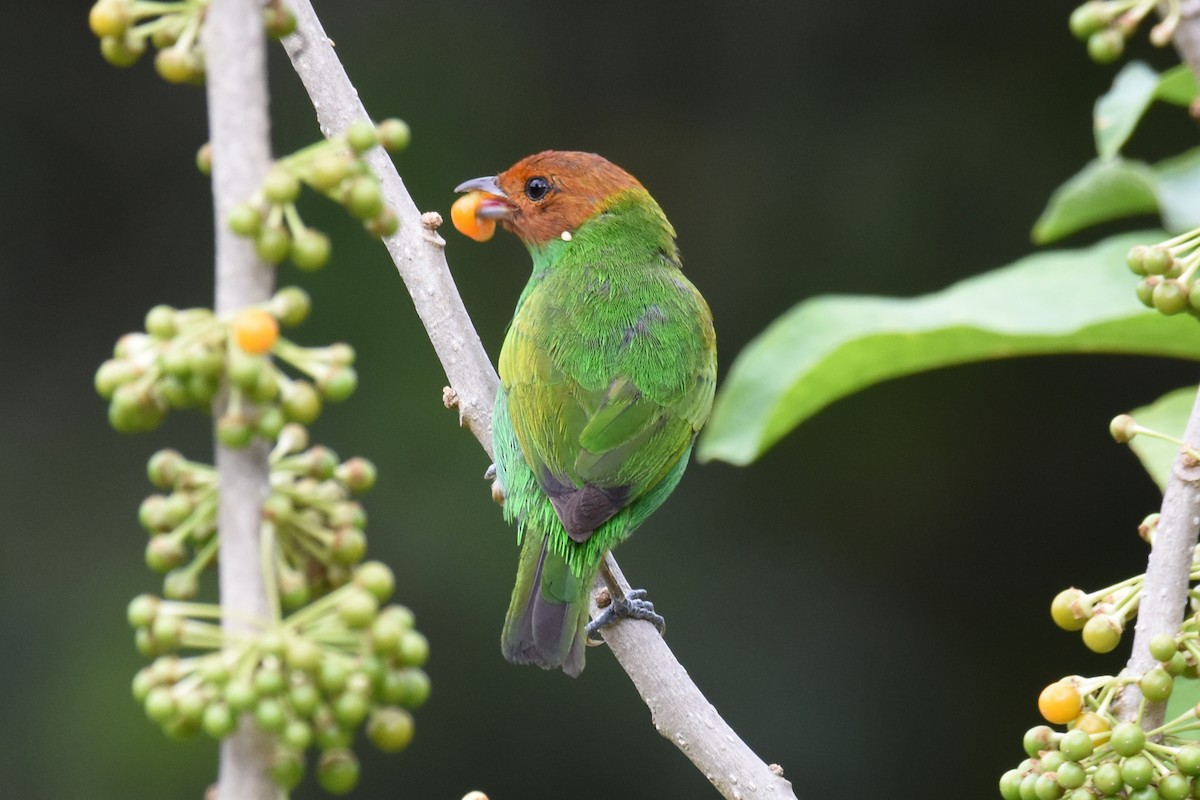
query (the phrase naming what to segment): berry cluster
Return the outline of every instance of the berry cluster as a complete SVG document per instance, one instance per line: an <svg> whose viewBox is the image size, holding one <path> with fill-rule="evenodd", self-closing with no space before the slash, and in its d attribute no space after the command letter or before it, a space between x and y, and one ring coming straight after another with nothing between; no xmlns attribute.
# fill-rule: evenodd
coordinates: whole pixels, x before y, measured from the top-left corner
<svg viewBox="0 0 1200 800"><path fill-rule="evenodd" d="M365 516L362 505L350 497L368 491L375 483L375 467L367 460L356 456L341 463L333 450L320 446L308 447L306 430L296 423L285 426L271 455L271 492L263 504L263 535L278 546L272 574L284 608L295 609L349 581L350 569L366 555ZM197 594L201 572L213 562L219 546L216 515L218 497L216 472L211 466L188 461L178 451L167 449L154 454L147 465L150 482L165 492L148 496L139 507L139 520L150 536L145 552L146 564L157 573L165 573L163 595L172 600L190 600Z"/></svg>
<svg viewBox="0 0 1200 800"><path fill-rule="evenodd" d="M1099 63L1110 63L1120 57L1124 50L1126 40L1130 38L1147 15L1160 5L1167 9L1162 21L1151 27L1149 37L1152 44L1161 47L1169 43L1181 19L1180 0L1089 0L1075 9L1070 18L1070 29L1076 37L1087 42L1088 53L1093 60Z"/></svg>
<svg viewBox="0 0 1200 800"><path fill-rule="evenodd" d="M400 605L381 606L394 590L392 571L380 562L367 562L355 569L349 583L263 630L222 627L220 606L173 601L142 594L131 602L127 614L140 650L156 660L136 674L131 689L148 716L174 738L189 738L202 731L219 740L234 731L239 715L247 714L277 742L270 774L285 790L297 786L305 771L305 750L314 745L322 752L317 765L318 782L332 794L349 792L358 781L358 761L351 748L357 726L365 722L367 737L383 752L405 749L414 735L411 711L427 700L431 685L422 667L428 656L428 640L414 628L413 612ZM180 656L177 651L196 651Z"/></svg>
<svg viewBox="0 0 1200 800"><path fill-rule="evenodd" d="M155 67L160 76L169 82L179 84L201 84L205 78L204 54L200 42L200 28L210 0L178 0L163 2L156 0L96 0L89 13L89 24L93 33L100 38L102 56L111 64L118 67L130 67L139 61L151 43L156 48ZM277 39L293 33L297 20L280 0L265 0L264 22L268 35Z"/></svg>
<svg viewBox="0 0 1200 800"><path fill-rule="evenodd" d="M1135 683L1147 702L1163 702L1169 698L1178 679L1196 680L1200 649L1197 618L1191 617L1176 638L1164 633L1151 640L1149 650L1160 665L1145 672L1140 678L1103 676L1093 678L1067 677L1044 688L1037 703L1042 716L1051 724L1067 726L1063 732L1042 724L1027 731L1023 743L1027 759L1001 777L999 787L1004 800L1093 800L1097 797L1124 797L1130 800L1183 800L1192 796L1200 769L1200 743L1195 741L1195 733L1200 727L1195 706L1155 730L1145 731L1137 721L1119 722L1110 711L1112 702L1124 687Z"/></svg>
<svg viewBox="0 0 1200 800"><path fill-rule="evenodd" d="M1142 278L1136 289L1138 299L1145 305L1167 315L1173 315L1185 312L1200 316L1200 282L1195 281L1197 271L1200 267L1200 228L1151 246L1139 245L1131 248L1127 256L1127 263L1131 271Z"/></svg>
<svg viewBox="0 0 1200 800"><path fill-rule="evenodd" d="M1085 645L1095 653L1107 653L1116 648L1127 625L1136 615L1141 597L1144 575L1140 574L1090 593L1074 587L1058 592L1051 604L1051 616L1056 625L1067 631L1080 631ZM1152 546L1159 516L1156 512L1146 517L1138 528L1139 535ZM1200 580L1200 563L1193 567L1192 580Z"/></svg>
<svg viewBox="0 0 1200 800"><path fill-rule="evenodd" d="M329 239L324 233L304 225L295 205L303 183L345 207L374 236L390 236L396 232L399 222L393 211L385 205L379 182L364 160L363 155L377 144L392 152L407 148L411 135L406 122L392 118L375 125L363 119L351 124L344 133L311 145L275 162L260 187L248 201L235 205L228 217L230 228L240 235L254 239L257 255L269 264L278 264L288 257L298 269L311 271L323 267L329 258L331 247Z"/></svg>
<svg viewBox="0 0 1200 800"><path fill-rule="evenodd" d="M227 374L229 381L229 402L217 425L218 438L229 447L244 447L254 435L273 440L288 421L309 424L320 414L323 399L337 402L349 396L357 386L353 348L341 342L324 348L302 348L279 336L279 325L292 326L302 321L311 309L308 295L296 287L281 288L267 303L218 318L208 309L178 310L162 304L151 309L146 316L144 333L129 333L118 339L113 358L103 363L95 375L95 388L109 403L109 421L120 432L138 432L156 429L170 409L209 408ZM274 364L272 354L312 379L291 379Z"/></svg>

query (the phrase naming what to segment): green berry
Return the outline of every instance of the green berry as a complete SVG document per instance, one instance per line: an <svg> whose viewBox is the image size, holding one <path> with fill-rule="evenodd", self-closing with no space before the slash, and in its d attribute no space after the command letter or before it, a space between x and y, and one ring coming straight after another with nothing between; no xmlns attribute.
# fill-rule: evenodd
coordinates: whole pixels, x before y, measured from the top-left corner
<svg viewBox="0 0 1200 800"><path fill-rule="evenodd" d="M127 0L99 0L90 9L88 21L92 32L98 37L116 37L124 34L130 23L129 4Z"/></svg>
<svg viewBox="0 0 1200 800"><path fill-rule="evenodd" d="M193 570L185 567L170 571L164 578L163 592L164 596L172 600L189 600L194 598L199 590L199 581Z"/></svg>
<svg viewBox="0 0 1200 800"><path fill-rule="evenodd" d="M1038 800L1057 800L1063 793L1063 788L1057 783L1055 773L1051 772L1046 772L1039 776L1035 786L1035 793Z"/></svg>
<svg viewBox="0 0 1200 800"><path fill-rule="evenodd" d="M253 685L258 697L268 697L282 693L286 687L286 681L282 671L277 664L271 665L264 664L253 675Z"/></svg>
<svg viewBox="0 0 1200 800"><path fill-rule="evenodd" d="M274 753L269 769L269 773L274 783L289 792L297 787L303 778L305 766L303 752L285 747L278 747Z"/></svg>
<svg viewBox="0 0 1200 800"><path fill-rule="evenodd" d="M1076 8L1070 16L1069 27L1073 35L1080 40L1087 40L1091 36L1105 27L1111 15L1106 13L1104 4L1099 0L1092 0Z"/></svg>
<svg viewBox="0 0 1200 800"><path fill-rule="evenodd" d="M1097 766L1092 776L1093 786L1104 795L1116 795L1124 786L1124 782L1119 765L1113 761L1105 761Z"/></svg>
<svg viewBox="0 0 1200 800"><path fill-rule="evenodd" d="M353 729L365 719L370 709L369 699L365 694L353 691L345 691L336 698L332 705L333 716L341 727Z"/></svg>
<svg viewBox="0 0 1200 800"><path fill-rule="evenodd" d="M280 702L272 698L264 698L259 700L254 710L255 720L262 729L272 733L277 733L282 731L287 721L287 715Z"/></svg>
<svg viewBox="0 0 1200 800"><path fill-rule="evenodd" d="M303 380L295 380L284 386L281 399L283 412L289 420L305 425L312 423L319 416L322 404L320 395L312 384Z"/></svg>
<svg viewBox="0 0 1200 800"><path fill-rule="evenodd" d="M155 58L155 69L164 80L176 84L185 84L192 80L196 71L200 68L194 51L172 48L158 51Z"/></svg>
<svg viewBox="0 0 1200 800"><path fill-rule="evenodd" d="M1160 667L1155 667L1142 675L1138 682L1140 690L1146 699L1151 702L1163 702L1171 695L1173 687L1173 680L1166 670Z"/></svg>
<svg viewBox="0 0 1200 800"><path fill-rule="evenodd" d="M210 176L212 171L212 150L211 143L207 142L197 149L196 160L196 166L198 171L205 176Z"/></svg>
<svg viewBox="0 0 1200 800"><path fill-rule="evenodd" d="M1143 730L1136 722L1123 722L1114 728L1109 742L1115 752L1123 756L1135 756L1143 750L1145 743L1145 734Z"/></svg>
<svg viewBox="0 0 1200 800"><path fill-rule="evenodd" d="M431 685L428 676L423 670L415 668L388 669L380 683L379 695L384 702L413 709L420 707L427 701L431 690Z"/></svg>
<svg viewBox="0 0 1200 800"><path fill-rule="evenodd" d="M329 192L335 189L346 177L349 173L349 157L343 153L328 153L314 160L311 166L308 179L314 188L323 192Z"/></svg>
<svg viewBox="0 0 1200 800"><path fill-rule="evenodd" d="M216 429L216 438L224 446L233 449L242 449L249 445L254 433L254 427L244 415L230 412L224 415L218 419Z"/></svg>
<svg viewBox="0 0 1200 800"><path fill-rule="evenodd" d="M377 475L375 467L372 462L360 457L354 457L340 464L335 471L336 478L355 494L360 494L369 490L375 485Z"/></svg>
<svg viewBox="0 0 1200 800"><path fill-rule="evenodd" d="M322 653L321 647L314 641L301 635L293 635L288 637L284 652L284 658L290 668L308 673L315 673L321 665Z"/></svg>
<svg viewBox="0 0 1200 800"><path fill-rule="evenodd" d="M296 267L304 271L314 271L325 266L329 259L331 251L331 243L329 237L320 231L312 228L304 228L296 232L291 244L290 255L291 260Z"/></svg>
<svg viewBox="0 0 1200 800"><path fill-rule="evenodd" d="M1172 270L1175 260L1170 250L1160 245L1156 245L1145 249L1143 256L1143 264L1148 275L1164 276Z"/></svg>
<svg viewBox="0 0 1200 800"><path fill-rule="evenodd" d="M395 585L394 572L385 564L378 561L371 561L363 564L355 570L353 580L355 584L371 593L377 601L382 602L391 596Z"/></svg>
<svg viewBox="0 0 1200 800"><path fill-rule="evenodd" d="M1083 628L1082 637L1086 647L1096 653L1106 653L1112 651L1119 643L1122 632L1122 626L1116 618L1107 614L1098 614L1089 618Z"/></svg>
<svg viewBox="0 0 1200 800"><path fill-rule="evenodd" d="M306 319L311 309L311 299L306 291L297 287L285 287L278 290L271 299L270 311L278 320L282 326L291 327L299 324Z"/></svg>
<svg viewBox="0 0 1200 800"><path fill-rule="evenodd" d="M1068 761L1060 765L1055 771L1057 784L1065 790L1071 790L1083 786L1086 780L1086 771L1079 764L1072 761Z"/></svg>
<svg viewBox="0 0 1200 800"><path fill-rule="evenodd" d="M1191 794L1191 784L1185 776L1177 772L1173 772L1161 778L1158 784L1157 789L1162 800L1186 800Z"/></svg>
<svg viewBox="0 0 1200 800"><path fill-rule="evenodd" d="M416 630L410 630L405 633L397 649L397 658L402 665L418 667L424 665L428 658L429 652L429 646L427 638Z"/></svg>
<svg viewBox="0 0 1200 800"><path fill-rule="evenodd" d="M335 531L331 549L331 555L335 562L344 566L351 566L362 560L366 553L367 547L367 542L364 532L360 529L349 526L342 526Z"/></svg>
<svg viewBox="0 0 1200 800"><path fill-rule="evenodd" d="M340 726L333 717L332 712L328 706L321 706L313 716L316 743L319 748L326 751L349 746L354 741L354 730Z"/></svg>
<svg viewBox="0 0 1200 800"><path fill-rule="evenodd" d="M251 682L247 679L239 678L231 681L225 686L223 694L225 700L233 711L239 713L250 709L258 702L258 697Z"/></svg>
<svg viewBox="0 0 1200 800"><path fill-rule="evenodd" d="M111 359L104 362L97 371L94 378L94 385L97 392L103 399L110 399L118 387L132 380L141 374L141 370L137 365L130 361L122 359Z"/></svg>
<svg viewBox="0 0 1200 800"><path fill-rule="evenodd" d="M408 147L411 141L411 130L407 123L397 118L389 118L379 123L377 130L380 142L385 149L390 152L402 151Z"/></svg>
<svg viewBox="0 0 1200 800"><path fill-rule="evenodd" d="M318 685L329 695L341 693L345 687L349 677L349 671L344 662L339 658L329 656L323 659L317 675Z"/></svg>
<svg viewBox="0 0 1200 800"><path fill-rule="evenodd" d="M367 724L367 734L375 746L384 752L399 752L409 745L414 735L414 722L411 714L404 709L392 706L378 709L372 713Z"/></svg>
<svg viewBox="0 0 1200 800"><path fill-rule="evenodd" d="M134 598L127 607L127 619L131 627L136 628L145 627L151 624L158 612L160 601L157 597L147 594L141 594Z"/></svg>
<svg viewBox="0 0 1200 800"><path fill-rule="evenodd" d="M127 31L123 36L106 36L101 38L100 48L103 58L113 66L124 68L130 67L140 59L146 50L146 40L142 37L136 36Z"/></svg>
<svg viewBox="0 0 1200 800"><path fill-rule="evenodd" d="M310 724L298 719L293 719L288 721L282 733L281 738L285 745L301 750L307 749L313 742L313 732Z"/></svg>
<svg viewBox="0 0 1200 800"><path fill-rule="evenodd" d="M149 335L162 339L168 339L174 336L177 331L175 322L176 310L169 305L162 304L152 307L147 313L144 323L145 330Z"/></svg>
<svg viewBox="0 0 1200 800"><path fill-rule="evenodd" d="M291 247L291 240L286 228L278 225L267 225L260 228L255 239L255 250L258 257L268 264L277 265L287 258Z"/></svg>
<svg viewBox="0 0 1200 800"><path fill-rule="evenodd" d="M259 412L255 425L255 432L261 437L267 440L275 440L286 423L286 419L282 410L276 406L267 406Z"/></svg>
<svg viewBox="0 0 1200 800"><path fill-rule="evenodd" d="M1148 308L1154 308L1153 297L1154 290L1160 282L1159 278L1155 276L1151 276L1138 282L1135 291L1138 301Z"/></svg>
<svg viewBox="0 0 1200 800"><path fill-rule="evenodd" d="M221 739L233 732L236 726L236 718L227 703L216 701L208 704L204 711L202 725L205 732L215 739Z"/></svg>
<svg viewBox="0 0 1200 800"><path fill-rule="evenodd" d="M354 588L349 590L338 604L337 611L339 618L348 626L352 628L364 628L371 624L374 620L378 611L378 602L373 594L363 589Z"/></svg>
<svg viewBox="0 0 1200 800"><path fill-rule="evenodd" d="M1079 761L1091 755L1093 748L1091 737L1086 731L1075 729L1065 733L1059 743L1059 750L1068 761Z"/></svg>
<svg viewBox="0 0 1200 800"><path fill-rule="evenodd" d="M1177 769L1184 774L1190 776L1200 776L1200 744L1194 743L1189 743L1180 747L1176 754L1175 761Z"/></svg>
<svg viewBox="0 0 1200 800"><path fill-rule="evenodd" d="M356 389L358 380L356 371L352 367L346 366L330 368L318 378L317 386L325 398L332 402L341 402L350 396Z"/></svg>
<svg viewBox="0 0 1200 800"><path fill-rule="evenodd" d="M186 461L178 451L171 449L163 449L152 455L147 464L147 475L150 482L160 489L170 488L181 475L186 466Z"/></svg>
<svg viewBox="0 0 1200 800"><path fill-rule="evenodd" d="M288 691L288 699L294 711L304 717L311 717L319 705L321 698L320 692L314 684L308 681L294 682Z"/></svg>
<svg viewBox="0 0 1200 800"><path fill-rule="evenodd" d="M1146 756L1134 756L1121 761L1121 779L1135 789L1149 786L1154 777L1154 766Z"/></svg>
<svg viewBox="0 0 1200 800"><path fill-rule="evenodd" d="M301 186L297 177L286 167L278 163L270 168L262 183L263 193L270 202L277 204L285 204L292 203L298 198Z"/></svg>
<svg viewBox="0 0 1200 800"><path fill-rule="evenodd" d="M256 207L246 202L239 202L232 206L228 214L227 222L231 230L239 235L247 237L253 237L257 235L262 224L262 215Z"/></svg>
<svg viewBox="0 0 1200 800"><path fill-rule="evenodd" d="M1121 56L1125 44L1123 35L1119 31L1109 28L1105 28L1091 34L1087 40L1087 47L1089 55L1095 62L1103 64L1111 63Z"/></svg>
<svg viewBox="0 0 1200 800"><path fill-rule="evenodd" d="M1184 283L1178 280L1162 280L1154 289L1152 295L1152 301L1155 309L1164 314L1171 315L1180 313L1189 307L1189 289Z"/></svg>
<svg viewBox="0 0 1200 800"><path fill-rule="evenodd" d="M293 13L280 3L267 6L264 10L264 24L267 35L276 40L281 39L293 33L296 29L297 21Z"/></svg>
<svg viewBox="0 0 1200 800"><path fill-rule="evenodd" d="M153 536L148 542L145 551L145 562L151 570L163 574L185 563L188 554L186 546L175 537L165 533Z"/></svg>
<svg viewBox="0 0 1200 800"><path fill-rule="evenodd" d="M1025 774L1023 778L1019 791L1020 800L1038 800L1036 789L1038 780L1041 773L1032 771Z"/></svg>
<svg viewBox="0 0 1200 800"><path fill-rule="evenodd" d="M123 433L131 433L146 432L157 428L167 413L168 407L164 399L146 387L131 383L124 383L116 388L113 392L108 411L109 422L114 429Z"/></svg>
<svg viewBox="0 0 1200 800"><path fill-rule="evenodd" d="M1071 791L1064 795L1064 800L1096 800L1096 796L1088 787L1082 787Z"/></svg>
<svg viewBox="0 0 1200 800"><path fill-rule="evenodd" d="M1020 771L1016 769L1010 769L1001 776L999 783L1000 794L1003 800L1020 800L1020 785L1023 777Z"/></svg>
<svg viewBox="0 0 1200 800"><path fill-rule="evenodd" d="M144 710L149 719L159 724L163 724L175 714L175 700L170 690L165 687L159 686L150 690L143 705Z"/></svg>
<svg viewBox="0 0 1200 800"><path fill-rule="evenodd" d="M1160 633L1151 638L1149 645L1149 650L1152 657L1159 662L1169 662L1178 651L1175 637L1168 633Z"/></svg>
<svg viewBox="0 0 1200 800"><path fill-rule="evenodd" d="M367 120L358 120L349 125L345 134L347 142L356 153L362 153L374 147L378 142L378 137L376 126Z"/></svg>
<svg viewBox="0 0 1200 800"><path fill-rule="evenodd" d="M1143 276L1148 275L1145 264L1145 258L1148 248L1144 245L1136 245L1128 251L1126 258L1127 265L1132 273L1136 275Z"/></svg>
<svg viewBox="0 0 1200 800"><path fill-rule="evenodd" d="M1041 772L1056 772L1059 767L1066 761L1058 750L1051 750L1044 753L1039 760L1039 767Z"/></svg>
<svg viewBox="0 0 1200 800"><path fill-rule="evenodd" d="M365 220L378 216L384 209L383 197L378 182L373 176L364 175L354 179L351 183L345 201L350 212L357 218Z"/></svg>
<svg viewBox="0 0 1200 800"><path fill-rule="evenodd" d="M1127 796L1128 800L1161 800L1161 796L1154 786L1149 785L1129 792Z"/></svg>
<svg viewBox="0 0 1200 800"><path fill-rule="evenodd" d="M317 775L319 784L327 792L334 795L341 795L350 792L357 785L359 777L359 764L352 751L346 748L339 748L324 751L318 765Z"/></svg>
<svg viewBox="0 0 1200 800"><path fill-rule="evenodd" d="M1091 614L1091 603L1086 599L1086 595L1079 589L1072 587L1058 593L1053 600L1050 609L1052 619L1058 627L1070 631L1081 630L1088 620Z"/></svg>
<svg viewBox="0 0 1200 800"><path fill-rule="evenodd" d="M395 234L399 229L400 225L399 220L390 208L385 207L379 214L365 221L364 222L364 228L371 234L383 238L389 237Z"/></svg>

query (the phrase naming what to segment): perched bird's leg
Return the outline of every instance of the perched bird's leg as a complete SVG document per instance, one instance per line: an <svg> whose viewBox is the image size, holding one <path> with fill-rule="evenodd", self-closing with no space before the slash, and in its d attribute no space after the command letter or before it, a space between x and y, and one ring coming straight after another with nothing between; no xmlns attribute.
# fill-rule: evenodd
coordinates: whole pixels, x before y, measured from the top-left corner
<svg viewBox="0 0 1200 800"><path fill-rule="evenodd" d="M504 486L498 476L496 465L493 463L485 470L484 479L491 482L491 492L493 501L500 505L504 504L506 498Z"/></svg>
<svg viewBox="0 0 1200 800"><path fill-rule="evenodd" d="M603 609L600 615L588 623L585 630L590 644L599 644L603 640L597 636L599 630L612 625L624 618L640 619L652 622L662 636L665 632L665 618L656 612L652 602L645 599L646 589L630 589L624 592L622 582L612 573L607 558L601 562L600 573L606 584L597 597L597 605Z"/></svg>

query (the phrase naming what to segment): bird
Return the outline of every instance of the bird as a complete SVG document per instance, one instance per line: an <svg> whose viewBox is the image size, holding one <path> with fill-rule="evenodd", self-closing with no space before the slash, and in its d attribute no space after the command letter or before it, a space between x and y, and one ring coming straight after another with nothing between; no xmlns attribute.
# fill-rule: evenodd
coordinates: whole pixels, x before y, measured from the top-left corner
<svg viewBox="0 0 1200 800"><path fill-rule="evenodd" d="M715 331L709 305L684 273L674 227L642 184L628 172L595 153L550 150L528 156L495 176L472 179L457 186L480 227L498 224L523 242L532 259L532 274L520 295L500 353L492 435L495 475L504 495L504 519L516 525L520 552L516 582L501 636L501 650L507 661L560 670L576 678L585 666L589 595L607 552L626 539L675 489L688 463L696 436L710 414L717 374ZM653 615L652 605L635 602L620 607L635 616Z"/></svg>

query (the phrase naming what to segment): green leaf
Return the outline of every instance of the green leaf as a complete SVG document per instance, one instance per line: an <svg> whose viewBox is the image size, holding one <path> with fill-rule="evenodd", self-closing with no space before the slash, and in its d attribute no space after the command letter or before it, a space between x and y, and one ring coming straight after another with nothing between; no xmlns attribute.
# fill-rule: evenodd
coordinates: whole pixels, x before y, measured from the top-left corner
<svg viewBox="0 0 1200 800"><path fill-rule="evenodd" d="M1172 694L1168 700L1165 717L1168 721L1175 719L1196 706L1200 699L1200 681L1181 677L1175 677ZM1195 739L1200 738L1200 731L1192 730L1187 730L1174 734L1186 739Z"/></svg>
<svg viewBox="0 0 1200 800"><path fill-rule="evenodd" d="M1004 268L959 282L941 291L912 299L838 296L815 297L792 308L752 341L734 362L717 398L712 417L697 450L701 460L721 459L741 466L754 460L797 425L836 400L881 381L941 367L996 358L1053 353L1119 353L1165 356L1200 360L1200 324L1188 315L1166 317L1142 307L1134 298L1134 280L1123 262L1130 246L1163 238L1159 231L1116 236L1089 248L1035 254Z"/></svg>
<svg viewBox="0 0 1200 800"><path fill-rule="evenodd" d="M1200 225L1200 148L1195 148L1180 155L1163 161L1153 167L1156 178L1158 200L1164 228L1172 232L1184 232Z"/></svg>
<svg viewBox="0 0 1200 800"><path fill-rule="evenodd" d="M1134 130L1145 111L1155 99L1161 83L1160 74L1141 61L1131 61L1122 68L1115 78L1111 89L1099 98L1095 104L1093 116L1094 134L1097 153L1101 159L1108 159L1117 155Z"/></svg>
<svg viewBox="0 0 1200 800"><path fill-rule="evenodd" d="M1115 158L1108 160L1094 160L1055 191L1033 228L1032 239L1036 244L1046 244L1090 226L1115 219L1142 214L1154 213L1159 209L1156 176L1149 166L1142 162Z"/></svg>
<svg viewBox="0 0 1200 800"><path fill-rule="evenodd" d="M1196 386L1188 386L1168 393L1150 404L1129 412L1138 424L1176 438L1182 438L1193 406L1197 398ZM1129 445L1159 488L1164 489L1180 447L1172 443L1143 435L1134 437Z"/></svg>
<svg viewBox="0 0 1200 800"><path fill-rule="evenodd" d="M1155 97L1162 101L1181 106L1188 106L1196 99L1200 92L1195 75L1189 66L1185 64L1181 64L1162 74Z"/></svg>

